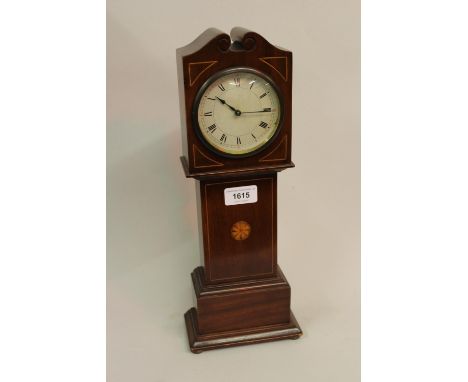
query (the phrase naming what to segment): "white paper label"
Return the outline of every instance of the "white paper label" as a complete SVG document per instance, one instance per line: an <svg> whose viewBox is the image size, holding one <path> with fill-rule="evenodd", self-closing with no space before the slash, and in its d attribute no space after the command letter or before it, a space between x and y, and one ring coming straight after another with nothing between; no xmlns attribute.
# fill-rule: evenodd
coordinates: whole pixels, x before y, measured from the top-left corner
<svg viewBox="0 0 468 382"><path fill-rule="evenodd" d="M257 198L257 185L252 185L248 186L236 187L228 188L224 189L224 198L226 206L232 205L252 203L256 203L258 199Z"/></svg>

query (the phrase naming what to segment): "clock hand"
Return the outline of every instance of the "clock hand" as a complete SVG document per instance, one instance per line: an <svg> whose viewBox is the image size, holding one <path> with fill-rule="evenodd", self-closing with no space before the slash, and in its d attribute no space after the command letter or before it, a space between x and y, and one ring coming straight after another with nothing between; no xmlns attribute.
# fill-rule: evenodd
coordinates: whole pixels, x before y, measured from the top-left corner
<svg viewBox="0 0 468 382"><path fill-rule="evenodd" d="M246 113L255 113L270 112L272 111L271 108L264 108L263 110L253 111L242 112L243 114Z"/></svg>
<svg viewBox="0 0 468 382"><path fill-rule="evenodd" d="M218 97L216 97L221 103L226 105L227 106L232 110L234 111L236 116L240 116L241 115L241 111L237 109L236 109L230 105L226 103L226 101Z"/></svg>

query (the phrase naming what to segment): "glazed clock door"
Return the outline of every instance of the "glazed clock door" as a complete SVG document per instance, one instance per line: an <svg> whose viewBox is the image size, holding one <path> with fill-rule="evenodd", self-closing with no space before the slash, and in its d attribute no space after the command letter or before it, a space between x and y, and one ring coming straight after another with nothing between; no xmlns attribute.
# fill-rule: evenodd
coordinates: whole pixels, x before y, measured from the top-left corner
<svg viewBox="0 0 468 382"><path fill-rule="evenodd" d="M200 137L210 149L214 149L217 153L230 156L243 156L255 153L265 148L274 138L281 125L282 107L279 95L273 82L257 71L245 68L240 68L224 71L209 79L199 92L194 109L194 121Z"/></svg>

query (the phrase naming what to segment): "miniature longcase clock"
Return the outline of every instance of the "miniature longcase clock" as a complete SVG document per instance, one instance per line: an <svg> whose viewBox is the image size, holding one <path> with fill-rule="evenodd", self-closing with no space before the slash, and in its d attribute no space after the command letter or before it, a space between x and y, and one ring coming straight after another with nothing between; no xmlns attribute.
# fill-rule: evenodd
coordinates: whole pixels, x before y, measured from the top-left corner
<svg viewBox="0 0 468 382"><path fill-rule="evenodd" d="M302 332L290 309L291 289L277 262L277 173L294 165L291 160L291 121L292 53L272 45L260 35L242 28L234 28L229 35L216 29L208 29L190 44L177 50L177 60L183 146L182 164L186 177L196 178L201 255L201 265L192 272L195 306L187 311L185 318L190 348L195 353L211 349L299 337Z"/></svg>

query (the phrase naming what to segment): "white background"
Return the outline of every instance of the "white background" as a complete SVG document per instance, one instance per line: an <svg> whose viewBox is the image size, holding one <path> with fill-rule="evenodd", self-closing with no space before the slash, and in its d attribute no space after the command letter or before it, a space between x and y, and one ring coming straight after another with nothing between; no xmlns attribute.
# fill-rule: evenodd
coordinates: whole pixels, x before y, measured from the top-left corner
<svg viewBox="0 0 468 382"><path fill-rule="evenodd" d="M0 167L2 178L0 205L0 291L3 305L0 320L1 381L102 381L105 377L105 183L104 4L82 1L79 6L57 1L39 2L16 2L0 8L3 59L0 63L0 130ZM371 1L363 4L363 269L363 381L466 381L467 327L468 317L466 305L467 205L467 75L468 59L464 47L468 35L464 2L427 3L422 1L386 2ZM304 364L305 374L288 374L288 380L307 380L319 369L312 353L304 353L298 361L290 356L291 350L311 340L294 341L185 356L202 360L187 368L180 364L173 369L193 380L193 375L203 373L207 357L226 358L225 380L241 367L232 355L258 348L250 357L249 370L258 371L259 363L277 367L265 353L274 346L285 347L281 366ZM299 317L298 294L304 284L311 286L315 281L295 272L289 254L280 260L293 286L293 307ZM152 329L143 327L139 338L127 350L144 355L141 346L154 347L153 338L144 338ZM287 192L296 167L281 176L282 196ZM151 365L155 374L162 360L149 354L139 361ZM350 381L334 375L324 375L316 381ZM191 266L182 258L178 269L165 269L174 274ZM260 31L273 41L282 42L273 30ZM319 370L338 370L342 365L332 362ZM135 369L129 380L142 380L141 370ZM164 328L167 338L176 337L180 331ZM153 280L147 275L140 290L147 290ZM157 305L148 298L147 305L157 317ZM178 284L175 293L184 293L188 286ZM144 316L138 309L129 309L127 314ZM299 28L294 18L284 27ZM290 224L281 228L281 235L288 235ZM297 61L297 49L286 41L284 45L293 50ZM177 337L177 345L182 350L185 339ZM161 346L163 357L170 351ZM330 333L318 330L319 337ZM283 11L274 6L269 12ZM109 368L109 381L115 380ZM339 347L328 348L333 354ZM302 111L294 110L297 119ZM192 214L187 206L187 219Z"/></svg>

